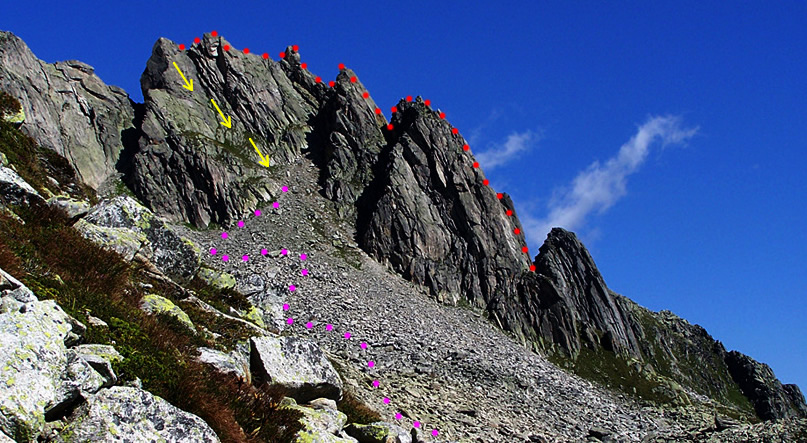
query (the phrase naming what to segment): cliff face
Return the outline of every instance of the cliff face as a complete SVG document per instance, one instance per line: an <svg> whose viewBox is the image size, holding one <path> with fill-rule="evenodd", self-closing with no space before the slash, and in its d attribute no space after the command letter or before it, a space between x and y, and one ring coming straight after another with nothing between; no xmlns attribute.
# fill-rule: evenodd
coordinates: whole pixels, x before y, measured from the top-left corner
<svg viewBox="0 0 807 443"><path fill-rule="evenodd" d="M650 387L675 391L671 397L687 397L689 391L741 409L750 403L761 418L805 417L804 399L796 386L780 384L769 369L736 352L728 352L702 329L667 313L653 313L610 291L587 250L572 232L553 228L532 264L522 247L525 243L520 222L508 195L498 195L484 183L484 175L463 147L465 140L419 98L399 101L390 127L353 71L343 68L330 88L302 66L300 55L291 46L279 62L235 50L225 39L208 35L185 51L166 39L157 40L141 80L145 103L132 105L123 91L103 84L87 66L75 61L44 65L14 35L0 34L0 86L22 101L28 119L22 128L38 141L66 157L86 183L98 188L115 173L124 173L124 181L145 205L168 220L204 227L211 223L226 224L273 200L280 194L280 178L286 166L306 155L317 165L319 178L316 190L331 201L338 214L355 226L356 241L367 254L406 279L423 286L440 301L453 305L466 302L485 311L491 320L529 346L582 370L584 363L596 366L591 373L605 373L604 366L625 367ZM269 168L260 165L249 138L272 160ZM174 62L193 83L193 92L186 89ZM231 129L223 126L216 105L232 121ZM600 355L601 360L582 359L582 355ZM620 381L626 391L633 387Z"/></svg>

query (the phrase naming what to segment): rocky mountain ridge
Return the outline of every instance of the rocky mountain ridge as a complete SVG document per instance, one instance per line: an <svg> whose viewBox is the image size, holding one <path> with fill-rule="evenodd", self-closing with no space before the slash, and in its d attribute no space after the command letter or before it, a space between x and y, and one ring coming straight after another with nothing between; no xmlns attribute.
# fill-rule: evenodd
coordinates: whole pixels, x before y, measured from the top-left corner
<svg viewBox="0 0 807 443"><path fill-rule="evenodd" d="M208 34L185 52L168 40L158 39L141 80L145 103L135 104L119 89L104 85L87 66L75 61L48 65L35 58L22 41L7 32L0 35L0 88L21 100L27 120L21 128L39 143L67 158L81 180L104 195L119 174L140 202L170 222L187 222L203 229L211 223L227 226L280 197L284 171L308 157L316 167L317 192L329 200L335 215L318 223L352 225L351 242L394 273L424 288L441 303L475 308L523 344L586 377L643 398L681 406L710 401L724 413L747 419L754 414L764 420L806 417L804 399L796 385L781 385L768 367L734 351L728 352L703 329L667 313L653 313L610 291L587 250L571 232L553 229L532 263L522 249L523 231L510 198L485 186L482 172L463 149L466 140L419 98L399 102L389 128L353 71L344 68L330 89L302 67L299 54L291 46L279 62L224 49L227 40ZM259 143L274 163L266 170L252 157L249 137ZM234 121L231 130L218 123L211 99ZM184 89L174 63L196 82L193 93ZM107 226L96 217L84 221L107 230L134 226ZM181 275L166 273L179 281L193 276L199 264ZM267 324L276 319L267 314L262 319ZM353 253L342 244L342 254ZM208 262L209 270L222 266Z"/></svg>

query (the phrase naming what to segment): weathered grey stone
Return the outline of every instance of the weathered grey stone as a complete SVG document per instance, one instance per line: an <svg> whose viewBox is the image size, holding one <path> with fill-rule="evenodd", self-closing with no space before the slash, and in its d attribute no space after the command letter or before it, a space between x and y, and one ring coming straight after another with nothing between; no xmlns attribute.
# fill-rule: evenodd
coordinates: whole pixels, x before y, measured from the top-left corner
<svg viewBox="0 0 807 443"><path fill-rule="evenodd" d="M316 407L307 407L298 405L293 398L285 398L282 403L282 408L297 410L303 414L300 420L303 426L301 430L297 433L293 442L298 443L320 442L325 443L356 443L355 439L349 437L345 438L337 435L344 426L347 420L347 416L343 413L335 408L330 406L327 402L318 402Z"/></svg>
<svg viewBox="0 0 807 443"><path fill-rule="evenodd" d="M161 271L170 277L182 280L193 278L200 266L200 250L189 240L180 236L162 220L132 198L127 196L120 196L100 202L82 219L74 225L85 237L119 252L128 260L132 259L136 253L141 253Z"/></svg>
<svg viewBox="0 0 807 443"><path fill-rule="evenodd" d="M0 166L0 205L29 205L33 203L42 203L46 200L36 190L13 170L4 166Z"/></svg>
<svg viewBox="0 0 807 443"><path fill-rule="evenodd" d="M80 217L86 215L90 209L90 205L88 201L77 200L68 196L55 196L48 199L47 202L49 206L58 208L65 212L70 218Z"/></svg>
<svg viewBox="0 0 807 443"><path fill-rule="evenodd" d="M758 362L752 358L736 351L730 351L726 356L726 361L731 375L754 406L758 416L765 420L772 420L786 418L807 418L805 414L804 397L796 399L792 388L785 388L768 365Z"/></svg>
<svg viewBox="0 0 807 443"><path fill-rule="evenodd" d="M351 436L357 439L359 443L412 443L412 439L411 435L399 426L385 422L376 422L367 425L355 424L350 424L346 429L347 433Z"/></svg>
<svg viewBox="0 0 807 443"><path fill-rule="evenodd" d="M228 273L204 267L201 267L197 273L197 277L201 279L206 283L211 286L218 289L230 289L234 288L236 284L236 280L234 276Z"/></svg>
<svg viewBox="0 0 807 443"><path fill-rule="evenodd" d="M70 162L83 182L96 189L113 174L123 148L122 135L133 128L134 111L127 94L119 88L105 85L95 74L92 67L77 61L67 61L48 64L36 58L22 40L8 32L0 32L0 88L19 100L26 117L21 129L37 141L41 146L54 150Z"/></svg>
<svg viewBox="0 0 807 443"><path fill-rule="evenodd" d="M342 393L342 381L337 373L322 351L315 343L308 340L295 337L264 336L250 338L250 369L254 383L260 383L265 382L282 386L288 393L287 395L301 402L309 401L319 397L329 398L340 401Z"/></svg>
<svg viewBox="0 0 807 443"><path fill-rule="evenodd" d="M56 416L102 386L104 379L73 351L66 348L65 341L71 332L73 320L52 300L42 302L34 300L25 302L16 301L17 310L6 310L0 314L0 396L0 431L10 436L26 441L36 436L44 424L46 416ZM11 299L10 291L5 289L2 299ZM17 291L18 299L20 294L31 292ZM7 308L13 305L4 304Z"/></svg>
<svg viewBox="0 0 807 443"><path fill-rule="evenodd" d="M102 391L92 396L76 410L67 426L63 430L60 436L65 442L110 441L145 441L188 442L219 442L218 438L211 428L199 417L179 409L160 398L140 389L128 387L116 386Z"/></svg>
<svg viewBox="0 0 807 443"><path fill-rule="evenodd" d="M122 361L123 357L113 346L97 344L84 344L73 347L72 349L79 357L85 361L97 372L105 379L104 387L108 387L114 385L117 381L117 377L112 367L112 363L118 361Z"/></svg>
<svg viewBox="0 0 807 443"><path fill-rule="evenodd" d="M140 308L144 311L150 314L166 314L177 319L182 324L196 334L196 329L194 325L187 314L170 300L164 297L154 294L148 294L142 297Z"/></svg>
<svg viewBox="0 0 807 443"><path fill-rule="evenodd" d="M214 349L201 347L197 349L200 355L196 358L201 362L212 365L217 370L224 373L231 373L243 380L247 380L247 371L249 371L249 362L246 355L236 350L226 353Z"/></svg>

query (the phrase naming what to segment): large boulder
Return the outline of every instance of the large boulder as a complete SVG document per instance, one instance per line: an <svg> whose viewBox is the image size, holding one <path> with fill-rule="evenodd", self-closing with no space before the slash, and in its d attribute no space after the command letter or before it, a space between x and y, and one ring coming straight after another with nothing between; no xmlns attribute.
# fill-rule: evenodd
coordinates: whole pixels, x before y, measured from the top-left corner
<svg viewBox="0 0 807 443"><path fill-rule="evenodd" d="M101 388L105 382L104 378L74 351L66 347L65 341L70 339L73 326L77 322L66 314L53 300L38 301L32 293L14 278L0 270L4 288L0 297L0 390L0 431L20 441L27 441L38 436L48 418L57 418L70 408Z"/></svg>
<svg viewBox="0 0 807 443"><path fill-rule="evenodd" d="M66 61L49 64L38 59L21 39L9 32L0 32L0 88L20 101L25 119L21 129L44 147L53 150L69 161L82 181L96 190L115 173L123 146L122 140L134 130L134 108L127 94L120 88L107 85L96 76L92 67L78 61Z"/></svg>
<svg viewBox="0 0 807 443"><path fill-rule="evenodd" d="M12 169L4 166L0 166L0 206L17 205L28 205L34 203L42 203L46 200L35 189Z"/></svg>
<svg viewBox="0 0 807 443"><path fill-rule="evenodd" d="M351 436L357 439L359 443L412 443L412 439L411 435L399 426L385 422L375 422L367 425L357 424L352 424L346 428L347 433Z"/></svg>
<svg viewBox="0 0 807 443"><path fill-rule="evenodd" d="M314 342L296 337L263 336L250 338L250 370L252 374L253 383L261 383L265 382L281 386L286 390L289 397L301 402L309 401L321 397L340 401L342 393L342 381L332 365L323 352Z"/></svg>
<svg viewBox="0 0 807 443"><path fill-rule="evenodd" d="M91 397L74 412L68 424L62 431L60 437L66 442L111 441L133 441L146 442L153 441L176 442L219 442L218 438L212 429L199 417L179 409L164 400L139 388L116 386L102 391Z"/></svg>
<svg viewBox="0 0 807 443"><path fill-rule="evenodd" d="M189 317L184 311L170 300L159 295L153 294L148 294L142 297L140 306L143 311L149 314L164 314L175 319L181 324L190 330L191 332L196 333L196 329Z"/></svg>
<svg viewBox="0 0 807 443"><path fill-rule="evenodd" d="M85 237L121 253L129 261L138 253L150 260L158 269L170 277L185 280L192 278L200 267L201 261L200 249L189 240L179 235L161 219L131 197L120 196L100 202L80 221L75 226Z"/></svg>
<svg viewBox="0 0 807 443"><path fill-rule="evenodd" d="M327 443L357 443L355 439L344 434L342 430L347 421L347 415L336 409L336 404L333 400L321 398L313 401L308 405L304 406L300 405L292 398L284 398L279 407L299 411L302 415L300 419L302 429L296 435L292 443L306 443L310 442Z"/></svg>

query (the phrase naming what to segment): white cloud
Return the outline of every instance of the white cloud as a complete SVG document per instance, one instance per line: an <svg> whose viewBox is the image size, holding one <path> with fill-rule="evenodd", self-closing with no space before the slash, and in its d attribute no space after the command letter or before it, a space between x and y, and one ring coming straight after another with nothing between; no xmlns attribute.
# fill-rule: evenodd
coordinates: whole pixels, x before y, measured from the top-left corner
<svg viewBox="0 0 807 443"><path fill-rule="evenodd" d="M474 155L481 167L487 170L491 170L508 162L516 158L518 154L531 148L536 144L539 139L539 134L529 130L524 132L514 132L509 135L504 143L497 144L493 144L486 150Z"/></svg>
<svg viewBox="0 0 807 443"><path fill-rule="evenodd" d="M637 129L637 133L626 143L621 146L618 153L603 164L597 160L577 175L569 186L556 191L547 208L549 212L543 220L526 214L520 218L526 231L534 241L542 243L552 227L562 227L569 230L575 230L584 225L587 217L593 213L603 213L626 194L627 178L638 170L646 159L651 148L657 144L662 148L668 145L684 143L696 133L698 128L682 128L679 116L652 117Z"/></svg>

